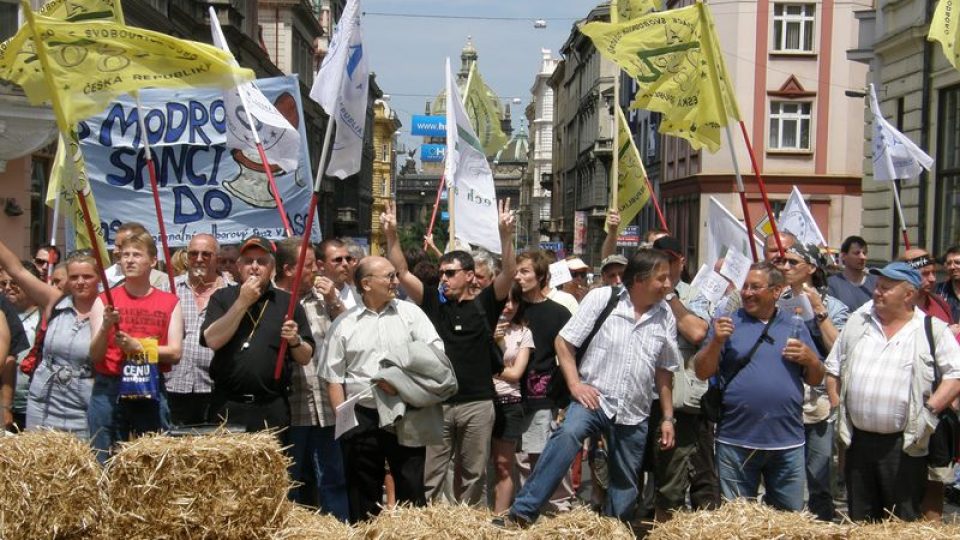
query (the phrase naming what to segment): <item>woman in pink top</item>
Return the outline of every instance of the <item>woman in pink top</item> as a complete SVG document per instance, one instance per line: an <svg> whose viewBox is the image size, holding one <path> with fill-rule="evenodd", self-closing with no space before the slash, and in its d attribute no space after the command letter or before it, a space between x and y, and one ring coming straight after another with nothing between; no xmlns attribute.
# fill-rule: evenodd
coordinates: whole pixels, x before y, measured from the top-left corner
<svg viewBox="0 0 960 540"><path fill-rule="evenodd" d="M494 384L497 395L495 402L495 422L493 432L491 455L495 465L496 477L494 507L494 512L504 512L510 507L514 493L513 469L517 444L521 434L523 419L523 407L519 381L526 368L534 347L532 334L523 317L523 304L520 300L521 292L518 285L513 286L494 334L495 339L503 351L504 369L498 376L494 377Z"/></svg>

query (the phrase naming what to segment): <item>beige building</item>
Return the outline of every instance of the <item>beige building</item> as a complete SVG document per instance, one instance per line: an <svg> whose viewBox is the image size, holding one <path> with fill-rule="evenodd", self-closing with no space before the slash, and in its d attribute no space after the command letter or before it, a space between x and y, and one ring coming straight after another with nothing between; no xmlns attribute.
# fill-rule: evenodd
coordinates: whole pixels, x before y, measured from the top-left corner
<svg viewBox="0 0 960 540"><path fill-rule="evenodd" d="M373 106L373 136L374 156L372 176L372 193L373 201L371 209L370 238L370 254L379 254L386 249L386 243L381 230L379 217L386 207L386 203L394 198L394 180L396 173L395 145L396 141L395 135L402 125L396 114L385 99L377 99Z"/></svg>
<svg viewBox="0 0 960 540"><path fill-rule="evenodd" d="M782 206L794 184L799 187L830 246L837 247L846 236L861 232L861 190L864 113L862 100L846 97L845 91L862 91L866 80L866 66L846 60L846 50L856 47L857 31L856 11L870 8L871 0L788 2L769 0L744 0L712 5L720 44L749 136L775 212ZM661 149L660 186L665 212L673 233L688 247L688 257L693 263L705 248L706 214L710 196L714 196L739 218L743 215L736 189L734 164L727 139L716 154L692 151L684 140L665 136ZM752 226L762 219L764 212L761 195L750 166L750 159L738 125L730 125L738 162L745 181ZM671 8L691 3L686 0L669 4Z"/></svg>
<svg viewBox="0 0 960 540"><path fill-rule="evenodd" d="M559 61L553 57L549 49L541 49L541 65L531 88L531 100L524 112L530 129L528 152L528 164L521 183L518 231L518 246L536 248L540 242L549 240L551 206L553 133L554 105L554 89L547 83Z"/></svg>
<svg viewBox="0 0 960 540"><path fill-rule="evenodd" d="M901 198L911 244L925 247L940 255L949 247L960 243L960 73L948 63L939 44L925 41L935 2L916 0L896 1L876 0L872 10L860 12L859 43L848 52L851 59L870 64L869 82L874 82L883 116L935 159L934 166L930 172L902 182ZM863 235L870 245L870 255L873 260L887 260L902 254L903 246L890 183L875 182L872 177L871 116L867 106L862 153L864 171L863 188Z"/></svg>

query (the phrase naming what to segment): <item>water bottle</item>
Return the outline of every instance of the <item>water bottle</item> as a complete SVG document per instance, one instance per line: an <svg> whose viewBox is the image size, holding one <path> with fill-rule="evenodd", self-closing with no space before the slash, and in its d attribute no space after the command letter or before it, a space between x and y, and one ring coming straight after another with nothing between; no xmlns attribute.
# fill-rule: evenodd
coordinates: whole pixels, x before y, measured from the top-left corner
<svg viewBox="0 0 960 540"><path fill-rule="evenodd" d="M719 318L730 317L733 311L732 307L733 301L730 296L724 296L718 303L714 311L714 318Z"/></svg>
<svg viewBox="0 0 960 540"><path fill-rule="evenodd" d="M791 318L791 329L790 338L793 339L800 340L805 326L805 323L802 316L802 308L796 307Z"/></svg>
<svg viewBox="0 0 960 540"><path fill-rule="evenodd" d="M438 286L438 299L440 304L444 304L448 301L445 295L447 290L446 284L440 283Z"/></svg>

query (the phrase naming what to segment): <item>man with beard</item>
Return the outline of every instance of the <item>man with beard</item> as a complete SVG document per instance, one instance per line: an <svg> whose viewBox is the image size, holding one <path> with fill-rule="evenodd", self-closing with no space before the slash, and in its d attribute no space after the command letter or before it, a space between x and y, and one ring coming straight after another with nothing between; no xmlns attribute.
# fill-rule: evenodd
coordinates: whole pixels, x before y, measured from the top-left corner
<svg viewBox="0 0 960 540"><path fill-rule="evenodd" d="M199 233L192 238L187 249L187 272L175 278L175 290L183 310L185 333L181 361L166 374L165 383L168 392L171 420L172 425L194 425L206 422L212 387L209 371L213 350L200 345L200 327L206 315L207 306L211 296L215 291L231 284L219 274L219 245L211 234Z"/></svg>

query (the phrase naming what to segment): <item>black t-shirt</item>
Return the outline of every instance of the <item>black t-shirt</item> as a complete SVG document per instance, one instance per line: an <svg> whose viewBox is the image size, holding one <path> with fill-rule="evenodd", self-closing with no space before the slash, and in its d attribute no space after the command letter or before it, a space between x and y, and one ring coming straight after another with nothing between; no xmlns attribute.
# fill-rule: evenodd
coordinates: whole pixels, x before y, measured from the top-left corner
<svg viewBox="0 0 960 540"><path fill-rule="evenodd" d="M286 395L289 387L293 359L289 347L286 355L284 368L279 381L274 380L274 372L281 339L279 333L290 302L290 294L270 285L266 292L248 309L231 339L222 347L214 353L210 368L210 375L214 385L214 392L232 396L252 394L260 398L265 398ZM239 297L240 285L235 285L219 289L211 295L200 331L200 345L207 346L203 333L215 321L224 315ZM297 302L294 314L301 340L316 346L307 317L302 305ZM243 345L249 338L249 346L244 349ZM259 324L254 324L259 318Z"/></svg>
<svg viewBox="0 0 960 540"><path fill-rule="evenodd" d="M464 402L493 399L495 394L492 378L495 373L494 360L496 353L493 349L496 345L493 339L492 332L507 300L497 300L493 285L481 291L475 299L461 302L451 299L441 302L438 290L425 289L421 307L433 324L444 343L445 352L453 365L459 388L457 394L446 401L450 402Z"/></svg>
<svg viewBox="0 0 960 540"><path fill-rule="evenodd" d="M542 302L526 305L523 314L531 331L535 347L533 354L523 378L521 387L527 400L527 407L531 409L550 408L554 405L548 397L534 397L529 395L527 386L528 374L533 373L548 374L552 376L561 377L557 363L554 342L560 331L572 316L567 308L552 300L548 299Z"/></svg>
<svg viewBox="0 0 960 540"><path fill-rule="evenodd" d="M8 355L16 357L21 352L29 349L30 345L26 333L20 320L18 310L2 295L0 295L0 307L6 319L10 334L10 343Z"/></svg>

